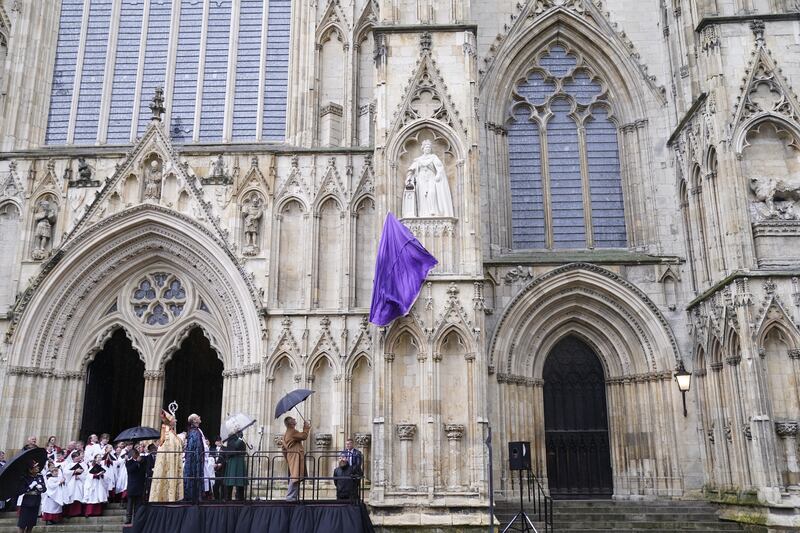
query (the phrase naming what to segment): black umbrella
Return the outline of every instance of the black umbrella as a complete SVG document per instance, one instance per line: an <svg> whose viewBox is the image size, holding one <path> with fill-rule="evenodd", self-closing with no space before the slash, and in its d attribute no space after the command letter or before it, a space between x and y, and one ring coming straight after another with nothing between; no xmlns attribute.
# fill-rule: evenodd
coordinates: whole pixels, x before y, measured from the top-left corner
<svg viewBox="0 0 800 533"><path fill-rule="evenodd" d="M148 427L142 427L140 426L127 429L121 432L116 438L114 442L126 441L137 442L145 440L154 440L160 438L160 433L158 430Z"/></svg>
<svg viewBox="0 0 800 533"><path fill-rule="evenodd" d="M277 418L294 408L299 404L306 400L309 396L315 392L315 391L307 389L297 389L290 392L278 401L275 412L275 418ZM298 414L304 419L298 409Z"/></svg>
<svg viewBox="0 0 800 533"><path fill-rule="evenodd" d="M43 448L32 448L23 451L11 459L0 472L0 501L13 498L24 492L27 487L21 486L23 478L27 475L32 461L38 462L40 469L44 469L47 458L47 451Z"/></svg>

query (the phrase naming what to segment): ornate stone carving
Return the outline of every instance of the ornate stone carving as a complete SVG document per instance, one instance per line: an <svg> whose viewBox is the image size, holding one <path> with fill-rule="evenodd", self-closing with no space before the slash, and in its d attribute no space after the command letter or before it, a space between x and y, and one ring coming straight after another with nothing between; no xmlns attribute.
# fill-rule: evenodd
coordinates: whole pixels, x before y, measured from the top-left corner
<svg viewBox="0 0 800 533"><path fill-rule="evenodd" d="M142 278L134 288L130 297L132 312L147 325L153 327L162 327L180 318L183 314L187 299L187 291L182 281L173 275L166 272L154 272Z"/></svg>
<svg viewBox="0 0 800 533"><path fill-rule="evenodd" d="M162 176L162 166L159 160L153 158L147 166L145 176L145 186L144 197L145 201L149 200L157 202L160 198L161 194Z"/></svg>
<svg viewBox="0 0 800 533"><path fill-rule="evenodd" d="M408 168L403 199L402 218L425 217L453 217L453 204L448 180L442 160L436 154L432 153L432 142L426 139L422 143L422 154L414 160Z"/></svg>
<svg viewBox="0 0 800 533"><path fill-rule="evenodd" d="M790 359L800 359L800 349L795 348L793 349L789 349L787 354Z"/></svg>
<svg viewBox="0 0 800 533"><path fill-rule="evenodd" d="M798 432L798 421L776 421L775 424L775 431L778 436L783 438L796 437Z"/></svg>
<svg viewBox="0 0 800 533"><path fill-rule="evenodd" d="M260 235L261 221L264 211L263 201L260 195L254 191L245 201L241 208L244 219L244 230L245 242L243 247L242 254L246 256L253 256L258 254L260 250L259 241L260 243Z"/></svg>
<svg viewBox="0 0 800 533"><path fill-rule="evenodd" d="M444 429L448 440L460 440L464 437L465 426L462 424L445 424Z"/></svg>
<svg viewBox="0 0 800 533"><path fill-rule="evenodd" d="M332 434L326 433L317 433L315 436L315 443L318 448L322 449L326 449L330 447L332 440Z"/></svg>
<svg viewBox="0 0 800 533"><path fill-rule="evenodd" d="M399 440L404 441L409 441L414 439L418 427L414 424L396 424L396 433Z"/></svg>
<svg viewBox="0 0 800 533"><path fill-rule="evenodd" d="M152 120L154 121L161 122L163 114L166 110L164 106L164 102L163 87L159 86L155 88L155 90L153 98L149 106L152 114Z"/></svg>
<svg viewBox="0 0 800 533"><path fill-rule="evenodd" d="M518 281L525 282L534 279L534 272L532 267L517 266L506 273L503 277L503 281L506 285L510 285Z"/></svg>
<svg viewBox="0 0 800 533"><path fill-rule="evenodd" d="M760 221L773 219L784 220L800 220L800 176L773 177L769 176L751 176L749 180L750 188L756 200L752 205L751 210L753 221Z"/></svg>
<svg viewBox="0 0 800 533"><path fill-rule="evenodd" d="M278 433L273 435L273 442L275 446L279 449L283 447L283 434Z"/></svg>
<svg viewBox="0 0 800 533"><path fill-rule="evenodd" d="M357 447L363 449L371 447L372 434L368 433L355 433L354 437L354 441Z"/></svg>
<svg viewBox="0 0 800 533"><path fill-rule="evenodd" d="M231 184L231 177L228 172L222 155L220 154L209 162L209 172L208 177L202 180L203 184L214 185L227 185Z"/></svg>
<svg viewBox="0 0 800 533"><path fill-rule="evenodd" d="M87 163L85 158L81 156L82 157L78 157L78 179L72 179L72 172L68 165L65 170L65 173L68 177L68 186L77 188L86 187L100 187L100 181L92 179L93 175L93 171L90 165ZM51 168L50 172L54 175Z"/></svg>
<svg viewBox="0 0 800 533"><path fill-rule="evenodd" d="M745 435L746 440L752 440L753 436L752 435L752 430L750 425L745 425L743 429L744 437Z"/></svg>
<svg viewBox="0 0 800 533"><path fill-rule="evenodd" d="M42 199L36 205L36 209L34 213L35 228L34 235L35 236L34 247L32 254L33 259L40 260L46 258L52 246L53 227L56 221L56 205L47 199Z"/></svg>

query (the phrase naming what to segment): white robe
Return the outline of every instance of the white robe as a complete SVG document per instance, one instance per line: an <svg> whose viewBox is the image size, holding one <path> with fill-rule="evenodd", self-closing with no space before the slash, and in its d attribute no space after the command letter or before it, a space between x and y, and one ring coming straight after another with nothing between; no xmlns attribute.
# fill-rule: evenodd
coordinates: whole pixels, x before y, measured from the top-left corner
<svg viewBox="0 0 800 533"><path fill-rule="evenodd" d="M84 460L86 464L92 464L95 457L103 452L103 447L98 443L96 444L90 444L85 447L84 454Z"/></svg>
<svg viewBox="0 0 800 533"><path fill-rule="evenodd" d="M64 470L65 477L67 481L65 493L64 506L76 501L83 501L84 487L84 481L87 475L86 473L88 469L87 465L81 464L84 472L79 475L75 475L75 471L70 469Z"/></svg>
<svg viewBox="0 0 800 533"><path fill-rule="evenodd" d="M126 455L122 455L114 461L114 466L115 472L114 476L115 482L114 489L116 494L121 494L127 490L128 476L127 470L125 465L126 463Z"/></svg>
<svg viewBox="0 0 800 533"><path fill-rule="evenodd" d="M41 513L58 514L62 513L65 500L68 500L67 494L67 489L65 476L61 472L56 476L47 477L45 482L47 490L42 496Z"/></svg>
<svg viewBox="0 0 800 533"><path fill-rule="evenodd" d="M204 466L204 491L207 492L211 491L215 483L214 479L215 473L214 471L215 459L206 452Z"/></svg>
<svg viewBox="0 0 800 533"><path fill-rule="evenodd" d="M105 484L107 492L115 491L117 470L115 467L115 459L111 460L110 464L106 464L106 461L102 461L102 465L106 470L104 477ZM111 456L113 458L115 457Z"/></svg>
<svg viewBox="0 0 800 533"><path fill-rule="evenodd" d="M84 483L84 492L82 502L88 504L104 503L108 501L108 490L105 483L104 474L100 477L96 477L87 471Z"/></svg>

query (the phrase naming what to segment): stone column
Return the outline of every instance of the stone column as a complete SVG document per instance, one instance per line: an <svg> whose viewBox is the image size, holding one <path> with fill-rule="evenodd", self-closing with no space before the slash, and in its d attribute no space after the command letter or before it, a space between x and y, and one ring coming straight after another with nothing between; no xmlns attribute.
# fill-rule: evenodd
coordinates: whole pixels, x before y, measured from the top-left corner
<svg viewBox="0 0 800 533"><path fill-rule="evenodd" d="M465 426L462 424L445 424L445 431L449 444L449 461L448 488L456 489L461 486L461 479L460 442L464 436Z"/></svg>
<svg viewBox="0 0 800 533"><path fill-rule="evenodd" d="M783 473L783 481L788 488L795 489L800 489L800 467L798 467L797 452L796 454L797 445L798 421L781 421L775 423L775 430L777 434L783 441L785 449L785 457L786 469Z"/></svg>
<svg viewBox="0 0 800 533"><path fill-rule="evenodd" d="M356 447L362 451L363 457L363 472L365 481L370 479L371 470L370 465L370 449L372 437L371 433L355 433L354 440Z"/></svg>
<svg viewBox="0 0 800 533"><path fill-rule="evenodd" d="M164 372L160 370L144 371L144 378L145 384L144 389L141 425L160 428L159 413L167 406L162 406L164 379Z"/></svg>
<svg viewBox="0 0 800 533"><path fill-rule="evenodd" d="M332 434L324 433L317 433L315 436L316 449L321 452L320 456L315 459L317 471L314 474L315 477L327 477L332 476L332 471L329 467L330 461L326 455L329 451L332 440Z"/></svg>
<svg viewBox="0 0 800 533"><path fill-rule="evenodd" d="M272 477L288 477L288 472L285 459L283 458L282 454L269 454L278 456L273 463L273 470L270 475ZM283 433L275 433L272 440L274 446L273 450L281 450L283 443Z"/></svg>
<svg viewBox="0 0 800 533"><path fill-rule="evenodd" d="M413 488L409 482L411 463L411 442L414 438L418 427L414 424L398 424L396 427L396 433L400 441L400 459L399 488L409 490Z"/></svg>

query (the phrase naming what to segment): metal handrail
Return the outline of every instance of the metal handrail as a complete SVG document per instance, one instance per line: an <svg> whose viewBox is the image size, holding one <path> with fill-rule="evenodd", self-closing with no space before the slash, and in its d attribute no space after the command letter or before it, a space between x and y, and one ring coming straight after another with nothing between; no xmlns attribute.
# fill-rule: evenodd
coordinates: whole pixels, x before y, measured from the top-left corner
<svg viewBox="0 0 800 533"><path fill-rule="evenodd" d="M188 454L200 455L201 476L149 476L147 480L148 488L154 480L178 479L195 483L199 489L193 503L203 503L208 501L199 497L203 492L205 481L224 482L230 480L242 481L244 489L243 498L233 501L262 501L282 499L277 490L282 488L284 483L288 485L290 478L287 458L300 452L285 452L281 450L260 451L250 454L243 451L211 451L207 452L167 451L161 450L156 453L155 458L169 454L179 454L184 461ZM341 452L304 452L305 474L301 479L299 495L300 500L351 502L360 503L364 501L364 493L363 472L359 471L350 476L321 475L327 467L333 473L333 464ZM223 475L205 476L205 458L210 455L220 455L230 457L243 457L245 461L245 476L232 477ZM337 500L335 494L333 498L325 498L324 490L335 490L336 481L347 480L354 482L353 492L349 500Z"/></svg>
<svg viewBox="0 0 800 533"><path fill-rule="evenodd" d="M529 470L527 479L528 491L528 500L533 503L533 512L537 517L537 523L544 524L544 533L549 533L554 532L553 523L553 502L552 498L544 489L537 475Z"/></svg>

